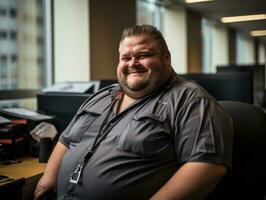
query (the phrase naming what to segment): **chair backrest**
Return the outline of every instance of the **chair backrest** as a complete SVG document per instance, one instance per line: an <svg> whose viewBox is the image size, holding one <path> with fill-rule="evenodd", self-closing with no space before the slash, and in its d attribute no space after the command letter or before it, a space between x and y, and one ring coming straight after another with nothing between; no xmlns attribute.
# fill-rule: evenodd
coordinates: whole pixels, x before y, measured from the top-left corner
<svg viewBox="0 0 266 200"><path fill-rule="evenodd" d="M220 105L230 114L233 120L234 130L234 139L233 152L232 169L220 183L214 192L215 199L226 199L230 198L237 199L261 199L263 200L266 195L266 115L264 111L252 104L230 101L219 101Z"/></svg>

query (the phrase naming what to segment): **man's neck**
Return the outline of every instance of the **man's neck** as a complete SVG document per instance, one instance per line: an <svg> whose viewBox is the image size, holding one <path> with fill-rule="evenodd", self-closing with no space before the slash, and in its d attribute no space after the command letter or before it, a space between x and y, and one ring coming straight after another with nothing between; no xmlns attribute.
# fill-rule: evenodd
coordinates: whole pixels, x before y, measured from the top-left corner
<svg viewBox="0 0 266 200"><path fill-rule="evenodd" d="M123 111L133 103L137 100L135 99L130 97L124 93L118 109L118 113L121 113Z"/></svg>

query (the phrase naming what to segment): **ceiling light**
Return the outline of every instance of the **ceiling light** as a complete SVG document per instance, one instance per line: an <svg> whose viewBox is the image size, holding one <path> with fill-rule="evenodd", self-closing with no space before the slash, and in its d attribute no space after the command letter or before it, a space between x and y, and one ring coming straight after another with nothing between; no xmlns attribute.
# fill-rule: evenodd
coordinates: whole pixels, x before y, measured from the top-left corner
<svg viewBox="0 0 266 200"><path fill-rule="evenodd" d="M212 0L185 0L186 3L197 3L201 2L214 1Z"/></svg>
<svg viewBox="0 0 266 200"><path fill-rule="evenodd" d="M256 14L254 15L248 15L238 16L226 17L222 17L221 20L223 23L227 23L240 22L245 21L260 20L266 19L266 14Z"/></svg>
<svg viewBox="0 0 266 200"><path fill-rule="evenodd" d="M256 31L251 31L250 35L251 33L251 36L255 36L253 37L258 36L266 36L266 30L254 30Z"/></svg>

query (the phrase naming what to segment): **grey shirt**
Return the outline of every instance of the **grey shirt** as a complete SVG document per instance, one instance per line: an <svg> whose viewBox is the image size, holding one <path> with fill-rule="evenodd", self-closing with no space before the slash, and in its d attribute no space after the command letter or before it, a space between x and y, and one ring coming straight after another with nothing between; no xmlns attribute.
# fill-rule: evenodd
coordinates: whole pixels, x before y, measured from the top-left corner
<svg viewBox="0 0 266 200"><path fill-rule="evenodd" d="M135 102L120 114L116 113L121 96L120 86L116 85L106 88L90 97L81 107L69 125L60 137L60 142L69 148L62 161L58 176L58 199L118 200L137 200L148 199L163 186L182 165L188 162L204 162L220 164L230 167L232 154L232 121L228 115L206 91L196 84L186 81L179 77L173 76L163 89L156 93ZM79 183L74 185L69 182L71 174L85 155L93 147L93 153L84 166ZM106 136L94 147L92 146L100 130Z"/></svg>

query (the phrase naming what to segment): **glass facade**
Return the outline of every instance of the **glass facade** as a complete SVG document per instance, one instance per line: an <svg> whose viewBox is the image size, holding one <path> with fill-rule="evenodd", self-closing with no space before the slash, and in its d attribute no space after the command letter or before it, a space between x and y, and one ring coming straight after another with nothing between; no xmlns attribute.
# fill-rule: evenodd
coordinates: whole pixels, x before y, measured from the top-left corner
<svg viewBox="0 0 266 200"><path fill-rule="evenodd" d="M203 64L202 66L203 72L208 73L211 71L212 65L212 35L211 26L211 22L205 18L202 18L202 58Z"/></svg>
<svg viewBox="0 0 266 200"><path fill-rule="evenodd" d="M254 43L252 39L248 37L238 33L236 39L236 63L239 64L253 64L255 63L254 54L255 56L254 47Z"/></svg>
<svg viewBox="0 0 266 200"><path fill-rule="evenodd" d="M42 88L46 86L46 73L44 48L45 42L44 12L43 1L39 0L0 0L0 90L36 89ZM14 106L15 103L20 101L1 101L1 106L6 106L10 105Z"/></svg>

